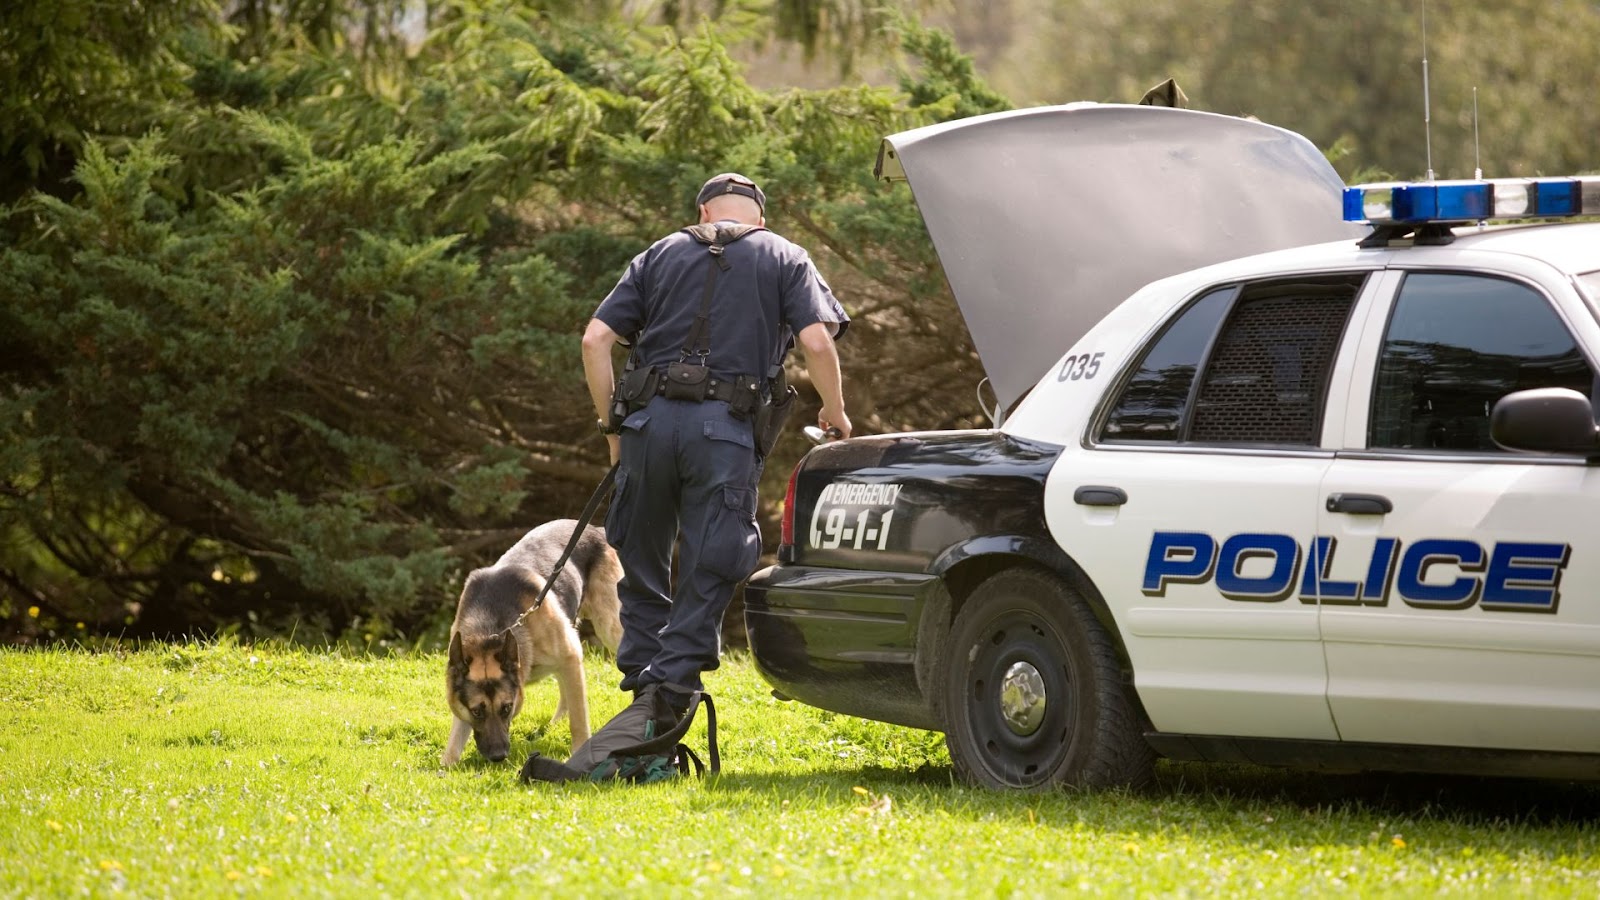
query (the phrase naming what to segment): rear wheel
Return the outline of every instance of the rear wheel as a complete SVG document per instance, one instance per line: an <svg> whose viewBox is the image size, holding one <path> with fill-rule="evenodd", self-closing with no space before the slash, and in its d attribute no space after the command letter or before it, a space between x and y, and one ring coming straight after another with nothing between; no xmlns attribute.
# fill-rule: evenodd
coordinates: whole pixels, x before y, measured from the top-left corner
<svg viewBox="0 0 1600 900"><path fill-rule="evenodd" d="M947 744L958 775L986 787L1032 790L1061 786L1100 787L1141 784L1150 777L1153 757L1121 679L1118 661L1110 639L1083 600L1060 579L1042 570L1015 568L994 575L975 589L956 618L944 656L944 710Z"/></svg>

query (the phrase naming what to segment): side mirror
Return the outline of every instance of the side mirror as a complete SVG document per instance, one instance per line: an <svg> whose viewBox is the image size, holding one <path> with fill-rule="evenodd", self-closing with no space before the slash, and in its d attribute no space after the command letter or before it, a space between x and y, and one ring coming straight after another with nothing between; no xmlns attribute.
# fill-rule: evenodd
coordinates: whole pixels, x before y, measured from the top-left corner
<svg viewBox="0 0 1600 900"><path fill-rule="evenodd" d="M1490 436L1495 443L1507 449L1514 450L1580 454L1590 456L1600 454L1600 431L1596 425L1594 409L1589 399L1579 392L1565 388L1540 388L1511 393L1498 400L1490 413Z"/></svg>

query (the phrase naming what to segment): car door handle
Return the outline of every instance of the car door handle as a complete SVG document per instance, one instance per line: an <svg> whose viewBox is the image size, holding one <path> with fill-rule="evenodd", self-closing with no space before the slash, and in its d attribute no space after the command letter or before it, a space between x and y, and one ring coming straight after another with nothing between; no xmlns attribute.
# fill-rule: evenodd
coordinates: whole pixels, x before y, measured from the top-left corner
<svg viewBox="0 0 1600 900"><path fill-rule="evenodd" d="M1127 502L1128 498L1126 492L1119 488L1111 486L1088 485L1078 487L1073 494L1075 503L1086 506L1109 507L1121 506Z"/></svg>
<svg viewBox="0 0 1600 900"><path fill-rule="evenodd" d="M1381 495L1354 493L1333 493L1328 496L1326 507L1329 512L1363 515L1379 515L1393 512L1393 504L1388 498Z"/></svg>

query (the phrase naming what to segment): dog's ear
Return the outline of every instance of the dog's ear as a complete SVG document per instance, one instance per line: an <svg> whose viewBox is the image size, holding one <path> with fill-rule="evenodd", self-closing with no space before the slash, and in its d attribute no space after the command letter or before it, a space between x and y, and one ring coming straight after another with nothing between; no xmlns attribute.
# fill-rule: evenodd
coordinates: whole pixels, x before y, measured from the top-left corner
<svg viewBox="0 0 1600 900"><path fill-rule="evenodd" d="M448 667L452 669L460 669L465 667L465 654L460 632L452 634L448 654Z"/></svg>
<svg viewBox="0 0 1600 900"><path fill-rule="evenodd" d="M508 636L501 643L495 654L496 658L500 663L503 672L519 672L519 643L513 636Z"/></svg>

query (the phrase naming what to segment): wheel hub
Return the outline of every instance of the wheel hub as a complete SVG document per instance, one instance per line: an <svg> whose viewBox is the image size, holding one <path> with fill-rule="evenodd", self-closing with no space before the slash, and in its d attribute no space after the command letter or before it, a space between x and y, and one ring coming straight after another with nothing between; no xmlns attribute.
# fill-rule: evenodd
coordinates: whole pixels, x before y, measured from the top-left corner
<svg viewBox="0 0 1600 900"><path fill-rule="evenodd" d="M1044 681L1038 669L1028 662L1018 660L1008 668L1001 682L999 694L1000 708L1007 727L1017 736L1028 736L1038 730L1045 716L1047 701Z"/></svg>

